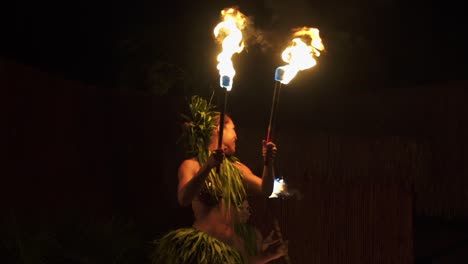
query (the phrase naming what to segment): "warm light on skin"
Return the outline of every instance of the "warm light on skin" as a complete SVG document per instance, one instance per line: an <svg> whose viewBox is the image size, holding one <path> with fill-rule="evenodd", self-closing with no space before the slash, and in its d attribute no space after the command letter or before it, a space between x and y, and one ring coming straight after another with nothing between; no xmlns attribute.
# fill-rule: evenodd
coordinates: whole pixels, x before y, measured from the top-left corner
<svg viewBox="0 0 468 264"><path fill-rule="evenodd" d="M242 39L242 31L245 27L248 19L239 11L233 8L223 9L221 13L222 21L214 29L215 38L222 44L222 51L218 54L217 59L218 63L217 68L220 75L220 85L230 91L232 88L232 81L235 74L236 73L232 62L232 57L235 53L239 53L243 50L244 46Z"/></svg>
<svg viewBox="0 0 468 264"><path fill-rule="evenodd" d="M275 79L286 85L296 76L298 72L313 67L317 64L315 57L320 57L320 51L325 50L319 35L319 30L315 28L310 28L304 27L296 30L293 35L292 44L283 51L281 56L283 60L289 64L278 67ZM303 41L307 39L309 41Z"/></svg>

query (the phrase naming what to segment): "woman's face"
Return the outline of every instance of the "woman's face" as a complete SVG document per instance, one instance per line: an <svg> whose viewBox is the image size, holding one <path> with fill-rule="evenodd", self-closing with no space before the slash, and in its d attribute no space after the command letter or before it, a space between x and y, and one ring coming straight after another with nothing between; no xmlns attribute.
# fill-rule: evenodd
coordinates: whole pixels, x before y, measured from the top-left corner
<svg viewBox="0 0 468 264"><path fill-rule="evenodd" d="M249 219L250 218L252 209L251 208L247 200L244 200L244 201L240 207L239 210L239 221L242 223L246 223Z"/></svg>
<svg viewBox="0 0 468 264"><path fill-rule="evenodd" d="M235 130L235 126L232 120L233 119L228 118L227 121L224 126L223 133L223 148L227 156L228 155L232 155L236 152L236 148L237 134Z"/></svg>
<svg viewBox="0 0 468 264"><path fill-rule="evenodd" d="M222 148L225 154L225 155L230 156L235 154L236 150L237 133L236 132L234 123L230 117L226 115L226 120L225 120L223 128L222 143ZM216 128L213 132L211 141L209 146L207 147L211 150L215 150L217 148L218 144L219 131L217 130L220 128Z"/></svg>

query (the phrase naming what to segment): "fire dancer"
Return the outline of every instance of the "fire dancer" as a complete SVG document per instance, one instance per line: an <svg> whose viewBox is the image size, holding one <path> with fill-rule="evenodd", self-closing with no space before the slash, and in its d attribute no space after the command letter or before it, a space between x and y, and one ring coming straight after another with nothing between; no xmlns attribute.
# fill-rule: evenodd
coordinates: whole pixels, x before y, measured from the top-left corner
<svg viewBox="0 0 468 264"><path fill-rule="evenodd" d="M254 263L249 260L249 255L246 251L244 241L235 231L235 226L239 219L239 208L246 197L247 193L260 194L267 198L272 192L274 181L274 160L277 150L274 142L263 142L262 147L263 158L269 161L264 167L261 178L256 175L235 157L237 136L233 120L227 114L224 119L222 147L218 148L219 115L214 106L198 96L193 96L190 105L191 115L186 117L187 121L184 125L183 138L186 144L186 149L188 158L180 164L178 172L178 201L183 206L191 205L195 219L192 227L178 229L170 231L161 238L156 241L156 247L153 257L153 263ZM217 165L220 169L217 174Z"/></svg>

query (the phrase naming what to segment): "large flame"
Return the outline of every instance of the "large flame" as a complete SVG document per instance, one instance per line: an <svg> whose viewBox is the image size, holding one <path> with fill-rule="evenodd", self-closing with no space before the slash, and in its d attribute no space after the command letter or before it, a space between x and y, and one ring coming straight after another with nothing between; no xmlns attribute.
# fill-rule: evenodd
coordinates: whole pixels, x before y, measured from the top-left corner
<svg viewBox="0 0 468 264"><path fill-rule="evenodd" d="M239 53L243 50L244 46L242 39L242 31L245 27L247 23L247 18L238 10L234 8L227 8L221 11L221 15L222 21L214 29L215 38L222 44L222 52L217 57L218 64L217 66L220 76L220 85L230 91L232 88L232 81L235 74L236 73L231 59L234 53Z"/></svg>
<svg viewBox="0 0 468 264"><path fill-rule="evenodd" d="M286 85L296 76L299 71L311 68L317 63L314 57L320 57L320 51L325 50L320 37L318 29L314 28L303 27L296 30L293 34L292 44L285 49L282 54L282 59L289 64L277 68L275 79ZM305 42L304 40L309 40Z"/></svg>

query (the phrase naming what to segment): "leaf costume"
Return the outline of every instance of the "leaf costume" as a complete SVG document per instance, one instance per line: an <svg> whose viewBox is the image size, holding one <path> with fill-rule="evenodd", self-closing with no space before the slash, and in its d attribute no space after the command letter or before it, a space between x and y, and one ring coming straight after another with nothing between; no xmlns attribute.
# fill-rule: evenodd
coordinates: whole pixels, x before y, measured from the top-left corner
<svg viewBox="0 0 468 264"><path fill-rule="evenodd" d="M161 238L157 243L156 251L153 253L152 264L223 264L234 264L245 263L239 252L217 239L203 232L191 227L192 228L182 228L171 231Z"/></svg>

